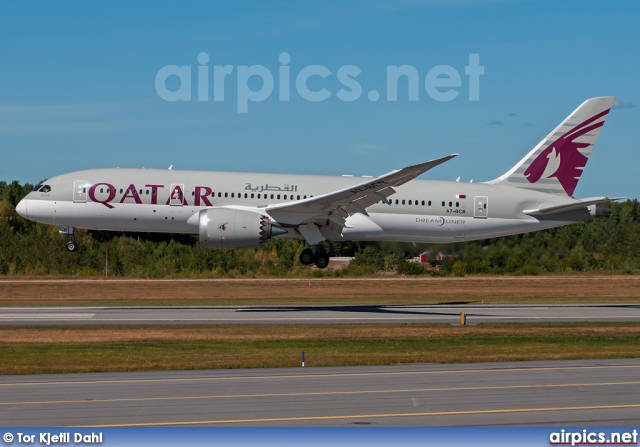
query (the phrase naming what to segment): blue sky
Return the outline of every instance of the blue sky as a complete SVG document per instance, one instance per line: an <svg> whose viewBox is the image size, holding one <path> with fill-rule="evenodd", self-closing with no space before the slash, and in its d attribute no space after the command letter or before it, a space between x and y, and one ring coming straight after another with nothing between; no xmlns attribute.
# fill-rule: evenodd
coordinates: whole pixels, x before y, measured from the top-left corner
<svg viewBox="0 0 640 447"><path fill-rule="evenodd" d="M236 2L28 2L8 1L0 3L0 180L34 182L65 172L96 167L141 167L324 174L378 175L400 167L457 152L461 156L425 174L432 179L490 180L505 172L587 97L616 95L621 104L609 116L575 195L579 198L604 194L638 198L639 94L640 3L631 0L615 2L582 1L414 0L375 1L312 2L254 1ZM238 113L239 66L263 66L274 76L276 87L264 101L248 102L248 113ZM156 74L167 65L192 66L192 101L165 101L156 90ZM428 95L423 83L429 70L447 64L461 75L457 98L439 102ZM412 65L419 75L418 101L408 101L406 84L400 83L397 102L386 101L386 67ZM295 77L308 65L322 65L332 73L325 78L314 76L307 81L310 90L326 89L332 95L326 100L314 102L303 99L295 89ZM356 65L362 94L356 101L342 101L335 95L344 86L336 79L339 68ZM485 73L480 77L479 100L469 101L469 77L464 74L471 54L478 54ZM209 101L198 101L197 56L203 52L209 54ZM279 55L290 54L290 101L279 101ZM226 81L224 101L213 101L212 71L223 64L234 67ZM258 92L262 86L261 80L254 76L246 86ZM177 76L166 79L168 90L181 88ZM367 98L371 89L381 93L378 102Z"/></svg>

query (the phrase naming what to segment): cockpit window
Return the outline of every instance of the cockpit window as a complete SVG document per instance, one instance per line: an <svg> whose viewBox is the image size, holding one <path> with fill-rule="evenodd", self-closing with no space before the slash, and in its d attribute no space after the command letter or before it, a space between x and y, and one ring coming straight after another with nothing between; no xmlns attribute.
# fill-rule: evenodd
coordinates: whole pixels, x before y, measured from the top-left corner
<svg viewBox="0 0 640 447"><path fill-rule="evenodd" d="M40 190L41 187L42 189L43 184L39 184L35 186L34 187L32 191L35 192Z"/></svg>
<svg viewBox="0 0 640 447"><path fill-rule="evenodd" d="M39 192L46 193L47 193L51 191L51 189L50 185L43 185L42 188L40 188Z"/></svg>

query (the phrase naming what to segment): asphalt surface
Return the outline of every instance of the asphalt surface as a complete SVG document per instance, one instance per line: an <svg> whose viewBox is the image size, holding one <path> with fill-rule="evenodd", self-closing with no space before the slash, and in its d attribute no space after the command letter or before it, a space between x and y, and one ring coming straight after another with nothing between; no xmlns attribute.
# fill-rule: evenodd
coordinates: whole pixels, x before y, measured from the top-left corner
<svg viewBox="0 0 640 447"><path fill-rule="evenodd" d="M438 426L531 425L558 426L637 425L640 412L640 359L620 360L492 363L455 365L415 364L380 367L300 368L257 370L234 370L11 376L0 376L0 419L3 426L141 426L164 425L337 426L371 425L376 426Z"/></svg>
<svg viewBox="0 0 640 447"><path fill-rule="evenodd" d="M467 316L467 324L499 322L607 322L640 321L640 304L598 304L594 305L495 305L477 306L407 305L285 306L245 306L241 307L225 306L163 307L8 307L0 308L0 325L36 324L310 324L333 323L436 323L459 324L461 312Z"/></svg>

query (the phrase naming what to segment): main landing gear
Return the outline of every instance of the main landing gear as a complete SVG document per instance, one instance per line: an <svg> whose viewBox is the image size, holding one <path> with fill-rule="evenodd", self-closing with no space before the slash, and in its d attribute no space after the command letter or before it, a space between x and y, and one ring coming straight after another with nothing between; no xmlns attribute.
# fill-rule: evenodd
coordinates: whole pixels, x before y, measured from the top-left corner
<svg viewBox="0 0 640 447"><path fill-rule="evenodd" d="M67 234L69 236L69 240L66 245L66 247L67 251L71 252L75 252L78 248L78 246L75 240L74 233L74 228L72 227L67 227L64 226L60 227L59 232L63 234Z"/></svg>
<svg viewBox="0 0 640 447"><path fill-rule="evenodd" d="M323 269L327 267L329 263L329 255L316 247L311 247L313 248L308 248L303 251L300 256L300 262L304 265L310 265L314 263L318 269Z"/></svg>

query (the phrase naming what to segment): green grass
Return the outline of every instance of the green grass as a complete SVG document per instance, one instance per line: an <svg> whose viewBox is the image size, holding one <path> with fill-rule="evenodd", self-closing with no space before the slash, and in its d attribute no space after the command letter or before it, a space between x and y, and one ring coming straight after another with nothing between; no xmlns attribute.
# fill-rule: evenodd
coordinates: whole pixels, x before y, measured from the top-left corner
<svg viewBox="0 0 640 447"><path fill-rule="evenodd" d="M640 325L631 323L611 324L578 323L565 325L483 325L463 327L429 325L363 326L323 326L319 325L278 327L273 330L262 326L265 336L261 340L256 328L230 327L220 338L215 327L190 327L192 339L180 340L175 328L163 335L162 328L152 337L143 337L149 327L130 327L117 330L131 332L142 331L141 340L109 341L110 335L98 342L76 342L73 327L66 327L66 341L56 342L50 337L53 333L43 328L43 340L13 342L6 336L0 344L0 374L23 374L77 372L289 367L300 366L301 352L306 352L306 366L383 365L401 363L430 362L441 363L575 359L640 358ZM377 327L385 327L387 331L378 331Z"/></svg>

